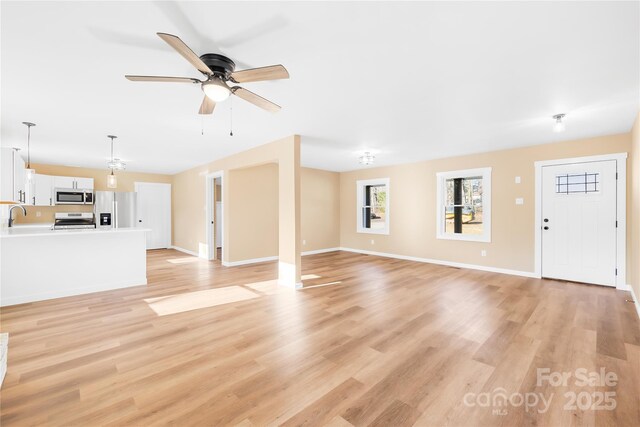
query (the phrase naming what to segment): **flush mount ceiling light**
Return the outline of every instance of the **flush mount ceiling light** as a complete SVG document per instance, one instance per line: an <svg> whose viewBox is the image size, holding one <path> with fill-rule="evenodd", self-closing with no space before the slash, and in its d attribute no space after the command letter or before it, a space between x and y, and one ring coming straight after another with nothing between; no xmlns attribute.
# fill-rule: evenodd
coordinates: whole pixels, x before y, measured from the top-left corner
<svg viewBox="0 0 640 427"><path fill-rule="evenodd" d="M113 154L113 149L114 139L118 137L114 135L109 135L106 137L110 138L111 150L111 159L107 165L110 170L111 168L111 173L107 177L107 188L117 188L117 179L114 173L114 170L121 170L125 168L126 164L119 159L114 159Z"/></svg>
<svg viewBox="0 0 640 427"><path fill-rule="evenodd" d="M362 156L359 157L359 163L363 165L372 165L376 157L369 152L365 152Z"/></svg>
<svg viewBox="0 0 640 427"><path fill-rule="evenodd" d="M565 130L565 125L563 121L563 120L566 115L567 114L557 114L551 117L556 120L553 129L553 131L557 133L566 131Z"/></svg>
<svg viewBox="0 0 640 427"><path fill-rule="evenodd" d="M202 83L202 89L206 96L210 99L215 102L221 102L227 99L230 95L230 89L226 83L219 78L215 77L209 80Z"/></svg>
<svg viewBox="0 0 640 427"><path fill-rule="evenodd" d="M27 164L25 169L26 177L27 182L31 182L34 177L35 173L35 169L31 168L30 161L30 135L31 127L36 126L34 123L28 122L21 122L28 127L27 156L28 154Z"/></svg>

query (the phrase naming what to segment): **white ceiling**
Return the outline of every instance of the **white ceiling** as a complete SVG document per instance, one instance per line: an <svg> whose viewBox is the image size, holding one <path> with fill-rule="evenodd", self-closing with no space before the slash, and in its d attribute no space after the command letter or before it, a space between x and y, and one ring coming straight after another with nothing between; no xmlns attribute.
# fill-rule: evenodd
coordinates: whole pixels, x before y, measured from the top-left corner
<svg viewBox="0 0 640 427"><path fill-rule="evenodd" d="M360 168L356 157L367 149L376 153L378 165L391 164L630 131L640 104L640 10L638 2L540 2L450 3L223 2L162 3L158 2L1 2L1 145L26 147L26 130L21 121L38 123L32 134L32 161L103 168L109 155L108 134L117 134L116 156L125 159L129 170L173 173L295 133L302 135L302 163L306 166L339 171ZM203 96L197 85L127 82L123 74L202 76L158 37L156 31L177 34L199 54L221 50L237 62L253 67L282 63L290 72L291 80L248 83L243 86L285 107L275 116L237 98L233 102L233 137L229 137L230 103L219 104L213 116L202 118L196 113ZM552 114L567 113L565 134L552 134Z"/></svg>

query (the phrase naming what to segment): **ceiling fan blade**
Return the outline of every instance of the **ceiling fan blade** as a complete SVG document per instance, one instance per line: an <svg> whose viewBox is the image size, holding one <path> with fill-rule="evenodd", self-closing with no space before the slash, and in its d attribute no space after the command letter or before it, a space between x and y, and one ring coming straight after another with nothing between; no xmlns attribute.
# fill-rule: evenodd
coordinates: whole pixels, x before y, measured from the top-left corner
<svg viewBox="0 0 640 427"><path fill-rule="evenodd" d="M181 77L156 76L149 76L129 75L125 75L125 79L126 78L131 81L154 82L165 82L188 83L201 83L201 81L195 78Z"/></svg>
<svg viewBox="0 0 640 427"><path fill-rule="evenodd" d="M288 79L289 77L289 73L283 65L274 65L251 69L243 70L232 73L232 80L235 82L240 83L269 80Z"/></svg>
<svg viewBox="0 0 640 427"><path fill-rule="evenodd" d="M281 108L280 106L254 93L243 88L238 86L233 86L235 87L231 88L233 94L265 110L272 112L278 112Z"/></svg>
<svg viewBox="0 0 640 427"><path fill-rule="evenodd" d="M211 69L177 36L165 33L156 33L161 38L201 72L207 75L212 75L213 73Z"/></svg>
<svg viewBox="0 0 640 427"><path fill-rule="evenodd" d="M212 114L216 105L216 103L215 102L205 95L199 110L199 114Z"/></svg>

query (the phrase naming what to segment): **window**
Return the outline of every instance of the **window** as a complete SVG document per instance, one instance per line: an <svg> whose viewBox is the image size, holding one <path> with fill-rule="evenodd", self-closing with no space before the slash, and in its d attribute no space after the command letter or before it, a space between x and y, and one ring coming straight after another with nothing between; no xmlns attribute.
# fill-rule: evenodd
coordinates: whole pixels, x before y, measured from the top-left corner
<svg viewBox="0 0 640 427"><path fill-rule="evenodd" d="M437 173L437 239L447 239L491 242L491 167L478 169Z"/></svg>
<svg viewBox="0 0 640 427"><path fill-rule="evenodd" d="M389 179L385 178L383 179L377 179L357 181L357 201L358 205L357 214L357 231L363 233L389 234Z"/></svg>

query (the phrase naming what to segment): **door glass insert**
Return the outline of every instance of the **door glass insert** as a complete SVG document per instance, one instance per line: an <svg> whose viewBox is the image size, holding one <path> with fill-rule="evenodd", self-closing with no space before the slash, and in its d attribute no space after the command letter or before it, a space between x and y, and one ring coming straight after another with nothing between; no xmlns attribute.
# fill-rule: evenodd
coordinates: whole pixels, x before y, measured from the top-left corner
<svg viewBox="0 0 640 427"><path fill-rule="evenodd" d="M599 192L599 173L590 173L586 172L582 174L572 174L556 175L556 193L559 194L594 193Z"/></svg>

